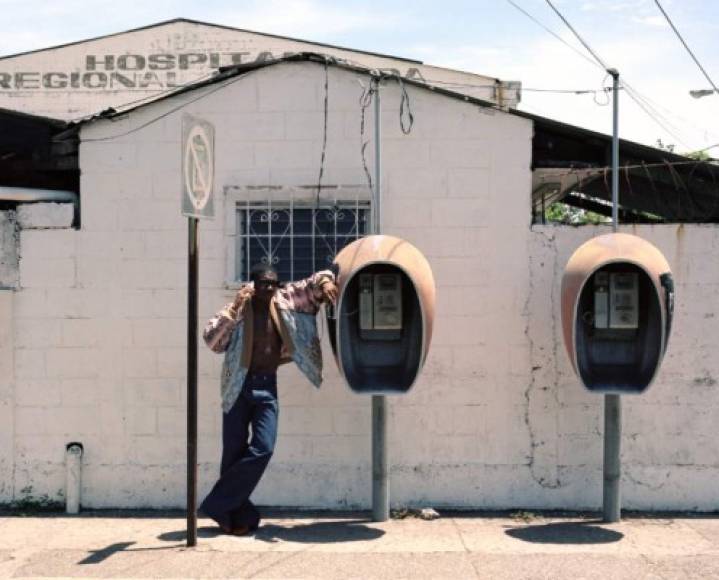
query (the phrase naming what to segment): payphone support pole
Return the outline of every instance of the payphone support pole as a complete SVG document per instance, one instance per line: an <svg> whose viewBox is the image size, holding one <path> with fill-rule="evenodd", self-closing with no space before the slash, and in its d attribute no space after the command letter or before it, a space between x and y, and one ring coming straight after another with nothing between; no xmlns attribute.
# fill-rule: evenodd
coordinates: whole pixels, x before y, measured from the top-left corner
<svg viewBox="0 0 719 580"><path fill-rule="evenodd" d="M606 394L604 408L604 454L603 477L603 520L608 523L619 522L621 514L621 434L622 430L620 394ZM606 70L613 77L613 127L612 150L612 222L614 233L618 230L619 164L618 109L619 72L615 69Z"/></svg>
<svg viewBox="0 0 719 580"><path fill-rule="evenodd" d="M372 517L374 522L383 522L389 520L389 482L388 459L387 424L388 405L386 395L372 395L371 406L372 410ZM373 206L374 210L373 234L381 234L381 117L380 94L380 77L373 79L375 84L374 101L375 145L375 182Z"/></svg>

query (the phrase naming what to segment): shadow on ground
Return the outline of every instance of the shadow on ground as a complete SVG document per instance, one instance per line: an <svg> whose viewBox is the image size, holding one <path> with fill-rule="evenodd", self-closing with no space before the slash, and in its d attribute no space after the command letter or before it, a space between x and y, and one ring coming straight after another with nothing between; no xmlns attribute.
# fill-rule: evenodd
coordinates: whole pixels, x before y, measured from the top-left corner
<svg viewBox="0 0 719 580"><path fill-rule="evenodd" d="M282 541L298 543L312 543L317 544L375 540L384 535L385 531L367 526L367 520L344 520L338 521L318 522L288 526L273 524L262 525L254 535L255 539L266 542L273 542ZM179 530L159 534L158 539L165 541L184 541L186 537L186 530ZM211 538L223 535L217 526L207 526L198 528L198 538Z"/></svg>
<svg viewBox="0 0 719 580"><path fill-rule="evenodd" d="M589 521L585 522L561 522L538 525L530 525L512 528L504 532L513 538L527 542L543 544L605 544L619 541L625 536L620 532L607 529L598 526L599 521Z"/></svg>
<svg viewBox="0 0 719 580"><path fill-rule="evenodd" d="M300 543L334 543L360 541L376 540L385 534L384 530L368 527L365 520L345 520L341 521L318 522L307 524L301 524L287 527L275 524L270 524L260 527L256 534L256 539L267 542L282 541Z"/></svg>
<svg viewBox="0 0 719 580"><path fill-rule="evenodd" d="M186 541L187 533L184 528L183 530L172 531L163 533L157 536L157 538L163 541ZM218 526L203 526L197 528L197 534L198 538L212 538L223 535Z"/></svg>
<svg viewBox="0 0 719 580"><path fill-rule="evenodd" d="M104 548L96 550L89 550L90 555L77 563L79 565L99 564L116 554L122 552L139 552L161 550L165 550L174 548L183 547L183 545L175 546L159 547L129 548L137 542L122 542L109 545Z"/></svg>

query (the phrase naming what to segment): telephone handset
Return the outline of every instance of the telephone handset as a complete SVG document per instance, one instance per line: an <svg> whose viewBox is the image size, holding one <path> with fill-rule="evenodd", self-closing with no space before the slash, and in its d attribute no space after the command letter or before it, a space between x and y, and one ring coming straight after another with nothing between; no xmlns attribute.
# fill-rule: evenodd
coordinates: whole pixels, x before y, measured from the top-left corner
<svg viewBox="0 0 719 580"><path fill-rule="evenodd" d="M400 338L399 332L402 328L402 282L400 273L384 273L374 274L364 273L359 275L359 327L362 338L382 338L391 340Z"/></svg>
<svg viewBox="0 0 719 580"><path fill-rule="evenodd" d="M637 272L597 272L594 277L594 327L598 329L638 329L639 307L639 278Z"/></svg>

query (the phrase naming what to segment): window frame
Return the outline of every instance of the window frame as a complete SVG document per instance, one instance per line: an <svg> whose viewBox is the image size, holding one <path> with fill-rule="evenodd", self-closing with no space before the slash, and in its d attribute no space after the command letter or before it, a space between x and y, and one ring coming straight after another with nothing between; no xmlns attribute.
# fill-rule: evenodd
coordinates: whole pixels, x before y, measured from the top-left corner
<svg viewBox="0 0 719 580"><path fill-rule="evenodd" d="M316 207L316 187L306 186L289 187L275 186L230 186L225 188L225 227L226 249L225 286L229 289L238 289L248 281L239 278L238 274L243 263L239 251L241 247L241 211L248 209L276 209L280 210L309 209ZM358 238L369 234L372 230L373 213L371 195L365 186L324 186L320 199L319 209L331 209L338 206L343 208L365 210L368 230L363 234L357 233Z"/></svg>

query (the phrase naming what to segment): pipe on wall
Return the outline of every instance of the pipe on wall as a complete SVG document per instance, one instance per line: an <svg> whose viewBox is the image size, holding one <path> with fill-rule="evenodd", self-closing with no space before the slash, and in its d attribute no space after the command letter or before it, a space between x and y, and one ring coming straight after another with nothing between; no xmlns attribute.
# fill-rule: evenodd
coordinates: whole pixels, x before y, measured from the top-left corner
<svg viewBox="0 0 719 580"><path fill-rule="evenodd" d="M66 514L78 514L80 506L81 484L81 474L82 458L84 449L82 444L77 442L72 442L67 444L66 449L66 491L65 495L66 503Z"/></svg>

